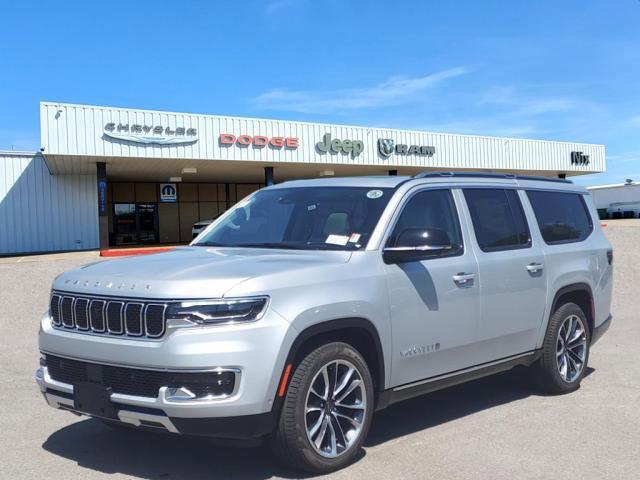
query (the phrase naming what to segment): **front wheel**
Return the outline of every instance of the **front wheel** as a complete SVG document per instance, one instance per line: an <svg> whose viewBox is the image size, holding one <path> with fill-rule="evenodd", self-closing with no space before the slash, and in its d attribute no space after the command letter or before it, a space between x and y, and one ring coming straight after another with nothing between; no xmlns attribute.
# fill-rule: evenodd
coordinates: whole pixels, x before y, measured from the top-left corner
<svg viewBox="0 0 640 480"><path fill-rule="evenodd" d="M546 392L558 394L567 393L578 389L585 372L589 356L590 334L586 316L581 308L573 303L567 303L560 306L551 316L544 342L542 355L538 362L533 366L536 383Z"/></svg>
<svg viewBox="0 0 640 480"><path fill-rule="evenodd" d="M373 383L367 364L358 351L346 343L336 342L326 344L309 353L297 366L288 387L277 429L273 436L271 445L277 456L287 464L315 473L325 473L339 469L351 463L359 452L368 432L373 411Z"/></svg>

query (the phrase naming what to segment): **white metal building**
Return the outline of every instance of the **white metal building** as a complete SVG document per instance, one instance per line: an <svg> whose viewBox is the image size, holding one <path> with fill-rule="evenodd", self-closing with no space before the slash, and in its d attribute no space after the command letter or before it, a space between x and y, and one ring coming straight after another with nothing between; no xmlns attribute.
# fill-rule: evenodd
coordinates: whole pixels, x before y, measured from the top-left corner
<svg viewBox="0 0 640 480"><path fill-rule="evenodd" d="M640 214L640 183L632 182L621 184L616 184L588 187L597 209L606 209L609 215L613 215L614 213L618 213L624 216L624 212L633 212L633 216L637 218Z"/></svg>
<svg viewBox="0 0 640 480"><path fill-rule="evenodd" d="M255 189L274 182L325 175L411 175L426 170L473 170L549 176L568 176L605 171L605 153L603 145L462 135L274 120L190 114L43 102L40 106L41 151L37 153L0 152L0 254L103 248L118 245L149 243L157 244L185 242L191 240L191 226L198 220L212 218Z"/></svg>

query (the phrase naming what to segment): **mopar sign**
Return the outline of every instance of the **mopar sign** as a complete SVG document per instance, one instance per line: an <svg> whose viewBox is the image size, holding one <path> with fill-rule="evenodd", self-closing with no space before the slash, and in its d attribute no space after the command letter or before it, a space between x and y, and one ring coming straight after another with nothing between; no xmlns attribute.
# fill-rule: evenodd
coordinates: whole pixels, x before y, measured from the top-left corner
<svg viewBox="0 0 640 480"><path fill-rule="evenodd" d="M164 183L160 185L160 202L177 202L177 191L175 183Z"/></svg>

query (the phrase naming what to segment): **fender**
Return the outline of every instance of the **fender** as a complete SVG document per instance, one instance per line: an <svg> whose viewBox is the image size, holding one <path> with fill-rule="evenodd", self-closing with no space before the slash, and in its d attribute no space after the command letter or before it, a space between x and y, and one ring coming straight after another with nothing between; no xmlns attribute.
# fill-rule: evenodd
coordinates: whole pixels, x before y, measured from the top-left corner
<svg viewBox="0 0 640 480"><path fill-rule="evenodd" d="M586 283L575 283L563 287L558 290L555 295L552 304L552 312L555 311L557 302L560 297L565 294L576 291L586 291L589 295L593 303L593 293L591 287ZM593 309L593 304L591 308ZM589 313L588 311L584 313ZM593 311L590 313L593 314Z"/></svg>
<svg viewBox="0 0 640 480"><path fill-rule="evenodd" d="M378 372L378 377L376 381L379 390L383 390L385 383L385 371L384 354L378 331L372 322L363 318L356 317L354 318L348 318L334 319L309 326L298 335L291 346L286 362L287 365L293 362L302 345L308 340L320 335L347 328L358 328L366 330L371 337L374 343L376 352L377 362L376 368Z"/></svg>

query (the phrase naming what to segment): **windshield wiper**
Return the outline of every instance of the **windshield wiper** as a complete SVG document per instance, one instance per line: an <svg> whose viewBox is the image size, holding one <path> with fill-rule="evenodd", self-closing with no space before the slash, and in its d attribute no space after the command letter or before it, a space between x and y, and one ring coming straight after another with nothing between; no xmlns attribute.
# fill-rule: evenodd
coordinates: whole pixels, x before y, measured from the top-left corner
<svg viewBox="0 0 640 480"><path fill-rule="evenodd" d="M285 249L306 249L304 244L299 244L281 243L269 242L263 243L244 243L235 245L231 245L235 247L258 248L262 248Z"/></svg>
<svg viewBox="0 0 640 480"><path fill-rule="evenodd" d="M199 242L194 244L191 246L208 247L232 247L233 245L226 244L214 242Z"/></svg>

